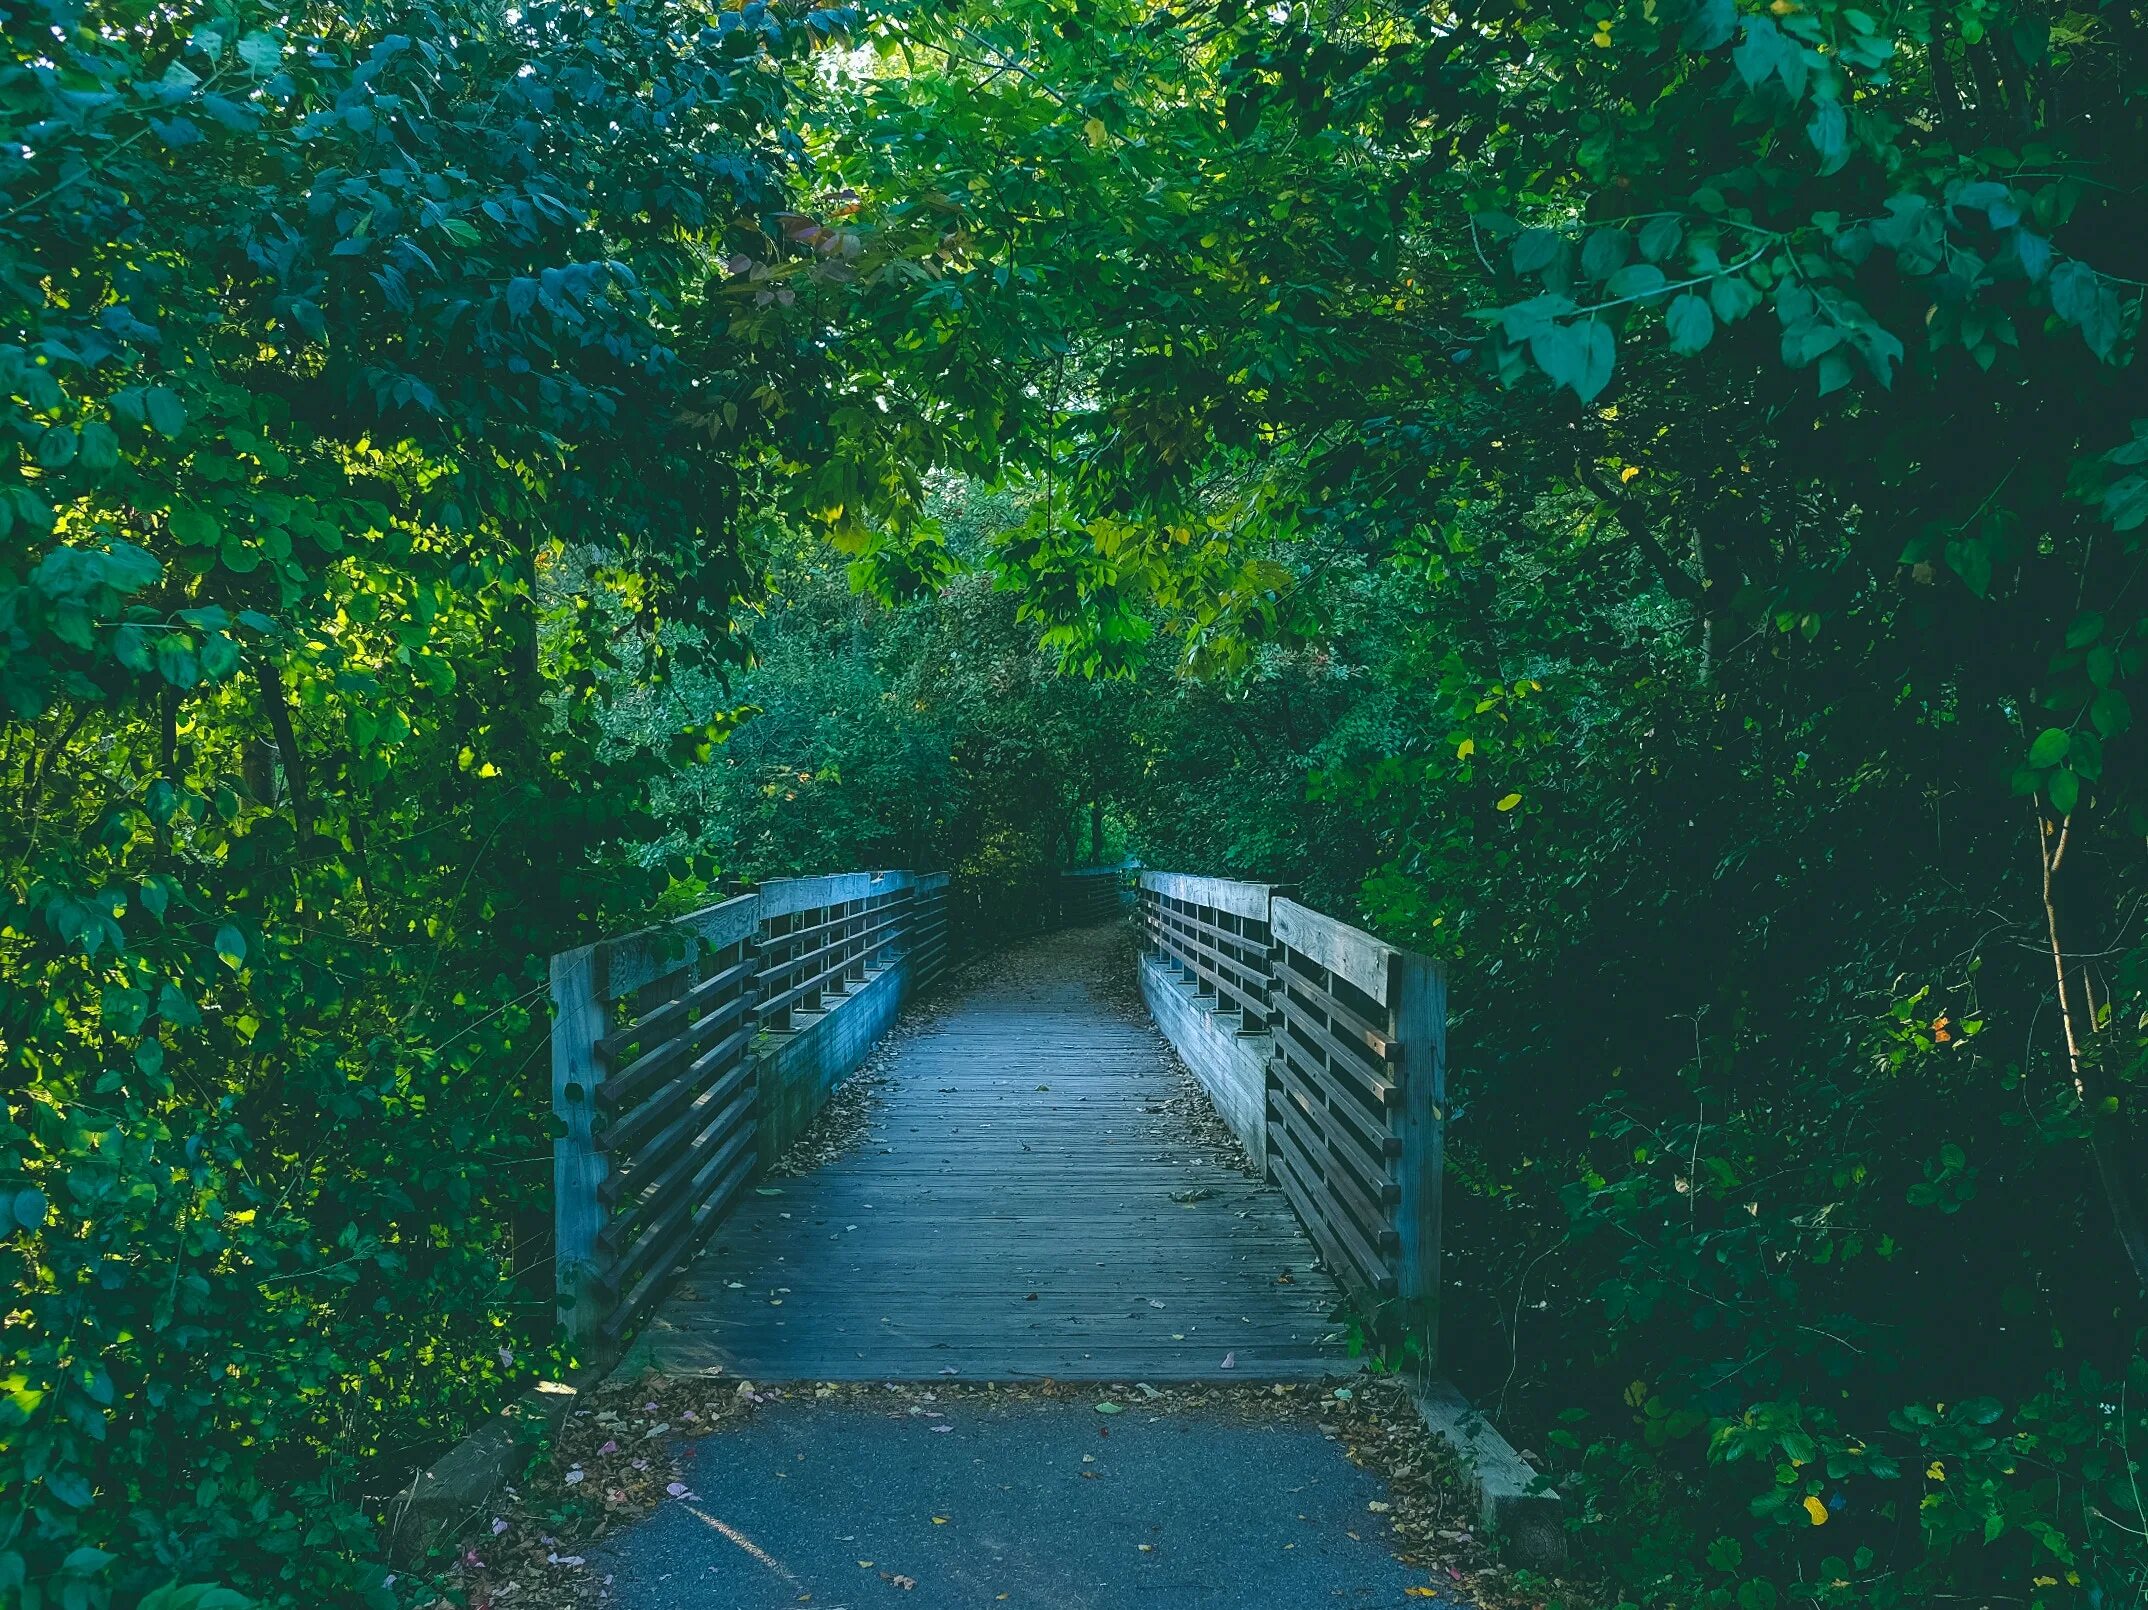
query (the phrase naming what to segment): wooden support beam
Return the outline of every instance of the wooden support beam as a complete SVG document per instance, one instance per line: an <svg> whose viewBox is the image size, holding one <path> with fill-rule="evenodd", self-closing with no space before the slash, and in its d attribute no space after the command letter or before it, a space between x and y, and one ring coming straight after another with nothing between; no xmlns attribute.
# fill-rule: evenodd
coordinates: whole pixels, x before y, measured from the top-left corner
<svg viewBox="0 0 2148 1610"><path fill-rule="evenodd" d="M553 1111L563 1125L555 1144L555 1280L562 1326L577 1349L585 1349L595 1340L602 1315L592 1299L598 1239L605 1213L598 1199L610 1164L596 1141L597 1090L604 1071L595 1048L607 1031L609 979L597 946L586 946L553 956L549 970L553 1016L551 1039Z"/></svg>

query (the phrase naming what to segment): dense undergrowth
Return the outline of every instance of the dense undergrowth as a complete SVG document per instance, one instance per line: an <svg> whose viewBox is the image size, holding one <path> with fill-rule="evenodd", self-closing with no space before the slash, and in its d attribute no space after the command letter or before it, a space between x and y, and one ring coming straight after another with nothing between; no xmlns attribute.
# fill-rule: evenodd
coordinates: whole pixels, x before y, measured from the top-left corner
<svg viewBox="0 0 2148 1610"><path fill-rule="evenodd" d="M2140 531L2148 525L2148 400L2140 387L2144 16L2133 6L1694 0L1244 8L1051 1L982 7L342 5L0 0L0 701L0 1261L0 1601L130 1608L216 1582L267 1604L392 1602L370 1515L395 1482L557 1355L549 1295L543 956L750 877L872 863L951 866L980 926L1021 920L1049 867L1101 853L1270 878L1447 961L1456 1003L1446 1362L1555 1468L1606 1596L1639 1606L2128 1605L2148 1591L2140 1074L2144 997Z"/></svg>

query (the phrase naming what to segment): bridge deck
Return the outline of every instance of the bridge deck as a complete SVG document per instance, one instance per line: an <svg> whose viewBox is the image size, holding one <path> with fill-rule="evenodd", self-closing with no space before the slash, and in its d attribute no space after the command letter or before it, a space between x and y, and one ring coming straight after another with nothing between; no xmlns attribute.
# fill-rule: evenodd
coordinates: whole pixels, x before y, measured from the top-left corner
<svg viewBox="0 0 2148 1610"><path fill-rule="evenodd" d="M1279 1192L1219 1160L1164 1103L1181 1090L1159 1037L1137 1008L1106 994L1103 980L1129 965L1111 928L1050 934L1018 945L975 982L952 981L905 1026L875 1068L886 1082L864 1143L811 1173L763 1183L781 1194L749 1194L656 1315L642 1344L657 1366L675 1372L722 1371L750 1379L1075 1379L1167 1381L1306 1378L1347 1367L1332 1314L1337 1294Z"/></svg>

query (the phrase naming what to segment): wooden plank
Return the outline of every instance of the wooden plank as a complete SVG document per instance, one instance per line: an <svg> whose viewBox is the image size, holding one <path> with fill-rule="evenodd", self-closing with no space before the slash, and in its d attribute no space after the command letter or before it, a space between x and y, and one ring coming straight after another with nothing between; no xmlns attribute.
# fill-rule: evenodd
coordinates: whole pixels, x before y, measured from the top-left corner
<svg viewBox="0 0 2148 1610"><path fill-rule="evenodd" d="M1143 871L1140 886L1157 894L1264 922L1268 921L1272 885L1203 877L1175 872Z"/></svg>
<svg viewBox="0 0 2148 1610"><path fill-rule="evenodd" d="M765 920L811 909L867 899L876 895L914 886L914 875L905 871L857 871L814 877L770 880L755 890Z"/></svg>
<svg viewBox="0 0 2148 1610"><path fill-rule="evenodd" d="M597 947L587 946L553 956L550 961L552 1090L553 1110L563 1127L555 1143L555 1282L563 1328L578 1347L586 1346L596 1337L602 1315L591 1300L602 1211L598 1196L609 1165L595 1141L596 1090L603 1071L593 1049L604 1033L609 993L604 964Z"/></svg>
<svg viewBox="0 0 2148 1610"><path fill-rule="evenodd" d="M714 904L667 923L656 925L605 943L602 947L608 971L608 998L616 1000L628 996L678 966L693 955L697 946L706 949L722 949L752 935L761 917L758 895L748 894Z"/></svg>
<svg viewBox="0 0 2148 1610"><path fill-rule="evenodd" d="M1399 953L1373 936L1284 897L1274 901L1271 926L1276 942L1316 962L1380 1004L1386 1002L1391 958Z"/></svg>
<svg viewBox="0 0 2148 1610"><path fill-rule="evenodd" d="M969 1379L1125 1377L1154 1380L1304 1378L1348 1367L1327 1316L1338 1291L1278 1187L1235 1171L1158 1109L1176 1092L1154 1029L1119 1016L1105 984L1115 942L1107 929L1078 929L1033 939L1017 966L984 974L905 1039L882 1068L889 1085L860 1145L808 1176L767 1181L775 1196L746 1190L710 1245L655 1310L647 1334L659 1360L678 1368L723 1368L756 1379L935 1377L951 1363Z"/></svg>

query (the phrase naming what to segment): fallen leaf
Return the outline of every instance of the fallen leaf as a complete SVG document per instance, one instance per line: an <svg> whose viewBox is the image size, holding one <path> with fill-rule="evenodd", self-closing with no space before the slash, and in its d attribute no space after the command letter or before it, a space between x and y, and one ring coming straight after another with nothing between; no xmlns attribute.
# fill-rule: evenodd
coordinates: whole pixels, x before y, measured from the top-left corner
<svg viewBox="0 0 2148 1610"><path fill-rule="evenodd" d="M1220 1364L1220 1368L1226 1370L1235 1369L1235 1352L1230 1352L1225 1355Z"/></svg>
<svg viewBox="0 0 2148 1610"><path fill-rule="evenodd" d="M1113 1401L1099 1401L1095 1406L1096 1413L1108 1415L1115 1415L1123 1412L1121 1406Z"/></svg>

